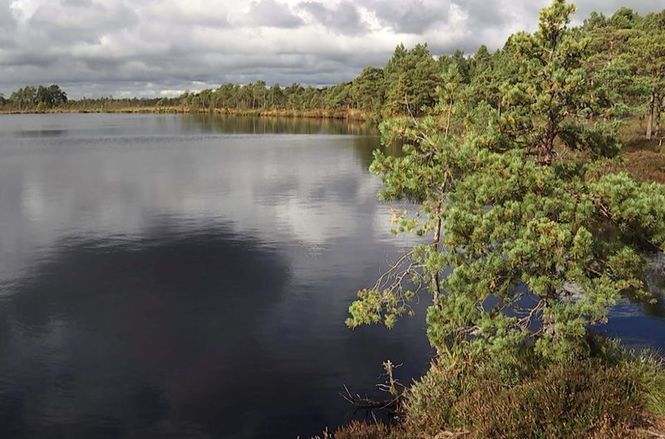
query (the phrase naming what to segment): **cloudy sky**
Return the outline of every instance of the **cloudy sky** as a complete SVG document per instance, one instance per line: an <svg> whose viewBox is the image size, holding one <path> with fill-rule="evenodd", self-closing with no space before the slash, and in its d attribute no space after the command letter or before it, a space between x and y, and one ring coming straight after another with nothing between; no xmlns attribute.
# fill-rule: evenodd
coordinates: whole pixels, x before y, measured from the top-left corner
<svg viewBox="0 0 665 439"><path fill-rule="evenodd" d="M198 0L0 0L0 93L7 94L25 84L58 83L73 97L110 95L117 96L139 95L144 96L171 95L190 90L212 87L224 82L244 83L260 79L284 85L294 82L321 85L352 79L365 65L383 65L396 45L402 41L407 46L426 41L435 55L459 49L472 53L482 42L492 48L500 47L508 35L518 30L533 30L538 10L549 0ZM609 14L624 4L642 13L665 8L665 0L577 0L579 21L595 9Z"/></svg>

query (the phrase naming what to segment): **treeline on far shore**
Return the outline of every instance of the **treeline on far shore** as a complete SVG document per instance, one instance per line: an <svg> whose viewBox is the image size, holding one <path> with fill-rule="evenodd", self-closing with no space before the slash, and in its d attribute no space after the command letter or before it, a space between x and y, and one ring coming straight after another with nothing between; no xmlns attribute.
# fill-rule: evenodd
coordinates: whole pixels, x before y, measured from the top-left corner
<svg viewBox="0 0 665 439"><path fill-rule="evenodd" d="M421 116L429 112L446 92L451 82L470 87L479 97L500 107L511 83L517 80L512 69L514 40L518 34L508 39L503 48L492 53L483 45L472 56L459 51L434 57L425 43L409 49L400 44L384 67L367 67L352 81L324 87L317 87L294 84L284 86L258 81L247 84L224 84L217 88L185 93L177 97L144 99L103 97L71 100L58 85L24 87L6 96L0 95L0 112L209 112L233 114L363 119L383 119L399 115ZM665 58L665 11L641 15L628 8L622 8L609 17L594 12L579 26L571 30L585 46L584 69L587 75L607 82L608 99L620 99L631 116L641 118L647 126L644 134L649 138L660 129L660 115L665 105L665 91L662 65Z"/></svg>
<svg viewBox="0 0 665 439"><path fill-rule="evenodd" d="M320 119L339 119L363 121L373 119L374 115L362 110L344 108L340 109L312 108L312 109L264 107L258 108L224 107L220 108L185 105L179 101L179 98L103 98L70 100L60 105L51 107L37 106L20 108L7 104L7 99L4 106L0 103L0 114L51 113L132 113L136 114L147 113L184 113L213 114L239 116L283 117L290 117Z"/></svg>

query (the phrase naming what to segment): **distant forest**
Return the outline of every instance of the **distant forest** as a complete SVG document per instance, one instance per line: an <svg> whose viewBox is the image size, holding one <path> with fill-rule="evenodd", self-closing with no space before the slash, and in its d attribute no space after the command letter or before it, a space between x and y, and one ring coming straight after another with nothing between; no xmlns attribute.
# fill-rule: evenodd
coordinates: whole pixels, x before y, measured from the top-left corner
<svg viewBox="0 0 665 439"><path fill-rule="evenodd" d="M293 84L285 87L275 84L270 86L263 81L242 85L228 83L217 88L185 93L176 98L132 99L116 99L109 97L92 99L68 100L65 92L57 85L20 88L7 97L0 95L0 112L80 111L179 111L265 114L290 112L335 117L354 114L361 118L385 118L407 114L418 117L432 109L445 93L444 89L458 83L477 95L477 99L492 103L497 108L501 107L506 91L519 75L514 66L513 34L502 48L492 53L483 45L470 57L459 50L449 55L433 56L425 43L409 49L399 44L384 68L367 67L353 81L325 87L316 87ZM582 25L572 30L586 46L584 66L590 76L605 83L606 96L596 98L622 102L625 113L647 118L649 138L660 129L660 117L665 101L665 10L642 16L628 8L622 8L610 16L593 12Z"/></svg>

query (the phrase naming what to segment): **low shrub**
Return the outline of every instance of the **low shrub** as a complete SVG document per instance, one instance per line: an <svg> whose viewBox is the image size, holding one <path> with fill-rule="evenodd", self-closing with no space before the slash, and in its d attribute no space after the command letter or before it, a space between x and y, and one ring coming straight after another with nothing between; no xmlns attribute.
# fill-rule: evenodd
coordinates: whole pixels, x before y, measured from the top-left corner
<svg viewBox="0 0 665 439"><path fill-rule="evenodd" d="M400 426L391 426L378 422L364 422L354 421L336 431L334 435L334 439L412 439Z"/></svg>
<svg viewBox="0 0 665 439"><path fill-rule="evenodd" d="M576 438L589 437L602 429L606 435L625 432L626 427L633 427L640 424L645 401L639 395L637 378L631 370L620 366L606 366L590 361L579 364L558 365L545 369L521 384L510 388L490 384L484 388L479 388L459 401L455 406L459 416L477 438L558 438L567 437Z"/></svg>
<svg viewBox="0 0 665 439"><path fill-rule="evenodd" d="M538 364L531 361L513 364L510 369L515 373L508 373L490 360L479 358L462 362L435 362L425 376L411 386L405 396L402 428L412 437L435 437L442 432L463 434L463 438L609 438L640 437L639 432L665 416L665 370L661 361L653 355L627 353L610 343L605 342L593 356L573 363L557 364Z"/></svg>

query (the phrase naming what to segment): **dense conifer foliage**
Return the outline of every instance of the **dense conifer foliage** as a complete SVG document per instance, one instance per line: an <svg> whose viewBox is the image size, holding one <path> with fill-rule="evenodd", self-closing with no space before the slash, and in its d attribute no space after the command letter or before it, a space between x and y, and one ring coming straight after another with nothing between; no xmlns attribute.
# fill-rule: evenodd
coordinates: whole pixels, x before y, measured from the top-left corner
<svg viewBox="0 0 665 439"><path fill-rule="evenodd" d="M42 86L35 87L27 86L14 92L6 99L0 96L0 105L15 108L20 111L25 110L43 110L55 108L63 105L68 102L67 94L57 85L51 85L46 87Z"/></svg>
<svg viewBox="0 0 665 439"><path fill-rule="evenodd" d="M658 21L653 16L637 21L636 15L623 8L609 20L596 15L581 28L568 27L575 8L564 0L556 0L541 13L537 32L514 34L500 53L488 57L482 49L474 58L447 62L434 107L421 118L411 114L386 120L381 126L385 142L402 144L402 156L376 154L370 170L382 178L384 199L410 199L418 209L395 215L396 233L415 233L423 240L394 263L372 288L362 290L350 308L349 326L379 323L392 327L400 316L412 314L411 301L429 294L431 301L426 315L428 336L437 353L430 372L407 392L404 425L411 437L453 430L474 437L622 437L665 411L665 370L659 360L626 353L620 346L598 337L596 329L608 321L610 308L623 298L655 302L660 299L645 289L645 268L652 258L665 250L665 185L640 181L623 172L607 172L605 165L622 149L618 133L627 118L643 110L644 98L648 96L647 118L657 120L661 73L656 53L638 65L634 52L658 51L658 46L644 40L646 22ZM589 47L600 47L598 29L604 26L630 32L617 40L632 46L613 55L597 49L589 65ZM580 363L590 370L579 373Z"/></svg>
<svg viewBox="0 0 665 439"><path fill-rule="evenodd" d="M497 81L500 97L476 95L474 83L463 84L463 76L455 66L449 68L447 87L439 88L440 100L433 113L423 118L394 118L381 125L387 141L405 141L403 157L377 155L371 169L383 178L385 199L407 198L420 204L419 214L399 218L399 230L433 235L434 243L417 246L399 262L377 288L361 291L360 300L351 307L350 326L381 321L391 326L397 317L409 311L408 300L416 294L408 288L426 286L434 297L428 316L430 339L440 352L458 348L488 351L497 356L510 356L529 346L545 359L562 360L587 352L586 328L607 319L607 310L625 294L647 297L641 278L648 253L662 251L665 245L665 186L635 181L626 174L600 174L597 165L616 155L621 147L615 133L620 125L621 103L612 101L605 81L599 81L584 69L584 51L588 42L567 28L574 7L560 0L542 12L538 32L513 35L504 53L512 72Z"/></svg>

